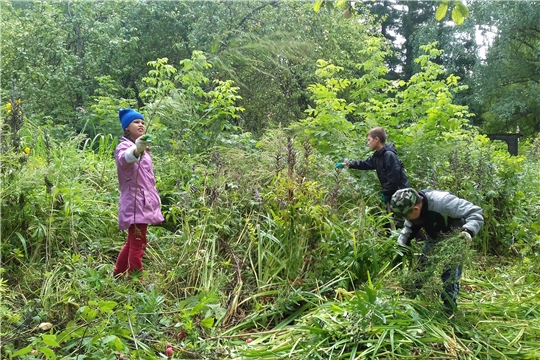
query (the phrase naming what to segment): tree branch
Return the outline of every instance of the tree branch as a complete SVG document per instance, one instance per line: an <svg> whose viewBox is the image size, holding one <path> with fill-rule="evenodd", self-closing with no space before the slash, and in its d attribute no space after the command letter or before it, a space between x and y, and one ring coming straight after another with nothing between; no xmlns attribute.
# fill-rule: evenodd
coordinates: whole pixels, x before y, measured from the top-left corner
<svg viewBox="0 0 540 360"><path fill-rule="evenodd" d="M277 6L277 1L271 1L273 2L265 3L255 8L245 16L240 21L237 26L239 28L243 25L245 21L246 21L255 13L259 11L268 5Z"/></svg>
<svg viewBox="0 0 540 360"><path fill-rule="evenodd" d="M498 85L501 87L505 87L517 84L526 83L531 81L537 83L537 84L540 83L540 81L531 78L527 78L525 79L512 81L507 83L502 84Z"/></svg>
<svg viewBox="0 0 540 360"><path fill-rule="evenodd" d="M521 39L516 36L509 35L510 39L514 40L520 43L525 45L531 49L531 50L535 51L539 50L536 47L530 44L526 41L522 39Z"/></svg>

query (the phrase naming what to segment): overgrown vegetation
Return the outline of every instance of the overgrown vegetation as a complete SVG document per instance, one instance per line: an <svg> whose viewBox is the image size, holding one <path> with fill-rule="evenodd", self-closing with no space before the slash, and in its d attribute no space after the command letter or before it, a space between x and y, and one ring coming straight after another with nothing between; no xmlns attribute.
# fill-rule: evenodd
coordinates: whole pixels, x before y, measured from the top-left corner
<svg viewBox="0 0 540 360"><path fill-rule="evenodd" d="M89 139L59 125L41 126L14 109L25 100L14 98L2 107L2 278L1 283L2 357L28 359L158 359L169 343L175 352L172 358L296 358L301 359L380 358L534 358L540 343L538 278L540 237L540 181L537 143L521 144L522 157L511 157L468 124L468 109L453 103L453 94L459 90L458 80L432 61L440 54L433 44L423 47L426 54L417 60L422 70L409 81L396 84L384 79L385 44L376 37L366 40L360 76L339 78L340 67L320 60L317 83L309 87L314 105L307 118L287 128L270 129L257 139L234 124L235 115L241 110L232 80L210 81L210 63L197 51L178 68L162 59L154 61L140 96L152 98L145 109L154 143L152 154L166 222L150 229L144 276L126 281L112 279L112 267L124 238L116 229L117 181L112 154L118 137L104 134ZM363 146L366 130L376 124L386 128L399 149L414 187L446 189L483 207L486 223L480 234L464 252L467 258L457 312L451 316L443 312L434 287L426 287L416 299L410 299L403 284L413 271L417 256L413 254L405 267L390 267L391 260L399 253L395 246L397 233L390 230L391 220L379 202L379 189L374 174L335 170L333 164L337 159L368 156ZM113 104L131 101L102 92L90 117L105 114L114 120ZM455 253L464 244L457 244L446 252Z"/></svg>

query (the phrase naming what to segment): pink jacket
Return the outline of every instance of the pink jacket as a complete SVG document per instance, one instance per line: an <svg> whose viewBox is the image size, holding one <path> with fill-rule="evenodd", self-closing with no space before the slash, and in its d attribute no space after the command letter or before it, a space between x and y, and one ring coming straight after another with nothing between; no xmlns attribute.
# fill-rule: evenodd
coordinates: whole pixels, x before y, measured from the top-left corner
<svg viewBox="0 0 540 360"><path fill-rule="evenodd" d="M127 230L131 224L157 224L165 220L160 209L161 202L155 184L155 179L152 166L152 160L148 150L143 153L139 162L133 155L133 151L136 145L129 139L123 136L120 142L116 148L115 154L120 192L118 221L120 230Z"/></svg>

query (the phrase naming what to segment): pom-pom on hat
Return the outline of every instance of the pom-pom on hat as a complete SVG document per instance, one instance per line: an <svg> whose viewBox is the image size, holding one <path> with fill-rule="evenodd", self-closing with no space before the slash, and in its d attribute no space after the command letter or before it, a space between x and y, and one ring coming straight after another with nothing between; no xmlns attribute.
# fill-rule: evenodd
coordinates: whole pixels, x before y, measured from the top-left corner
<svg viewBox="0 0 540 360"><path fill-rule="evenodd" d="M406 218L407 214L412 210L416 203L420 195L413 189L411 188L399 189L392 197L390 204L392 211L397 217L402 218Z"/></svg>
<svg viewBox="0 0 540 360"><path fill-rule="evenodd" d="M122 127L123 131L124 130L128 127L131 122L137 119L141 119L144 120L144 116L140 113L132 109L126 108L128 109L120 109L119 112L119 117Z"/></svg>

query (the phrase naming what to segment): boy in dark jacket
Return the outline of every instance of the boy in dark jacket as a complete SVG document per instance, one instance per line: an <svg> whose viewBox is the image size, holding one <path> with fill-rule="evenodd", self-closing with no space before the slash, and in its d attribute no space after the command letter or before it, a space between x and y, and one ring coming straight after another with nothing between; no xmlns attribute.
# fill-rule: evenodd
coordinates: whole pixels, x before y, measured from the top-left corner
<svg viewBox="0 0 540 360"><path fill-rule="evenodd" d="M430 254L439 241L441 234L449 233L455 229L461 230L462 237L469 241L478 233L484 222L481 208L448 192L436 190L423 190L418 192L411 188L398 190L391 198L391 208L395 216L406 219L398 239L399 246L408 246L412 238L421 230L425 231L427 238L416 271L421 272L427 267ZM456 308L459 289L459 281L462 271L462 263L456 264L445 264L441 278L443 282L443 291L441 295L445 307L452 310ZM415 282L413 291L419 290L423 284L421 279Z"/></svg>
<svg viewBox="0 0 540 360"><path fill-rule="evenodd" d="M367 140L370 150L374 151L374 154L366 160L359 160L348 162L336 163L336 168L346 167L359 170L376 170L379 181L382 187L382 192L381 199L386 205L389 211L389 203L392 196L397 190L410 187L403 163L397 156L397 150L392 143L386 144L387 134L381 127L377 127L370 130L367 135Z"/></svg>

